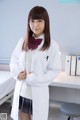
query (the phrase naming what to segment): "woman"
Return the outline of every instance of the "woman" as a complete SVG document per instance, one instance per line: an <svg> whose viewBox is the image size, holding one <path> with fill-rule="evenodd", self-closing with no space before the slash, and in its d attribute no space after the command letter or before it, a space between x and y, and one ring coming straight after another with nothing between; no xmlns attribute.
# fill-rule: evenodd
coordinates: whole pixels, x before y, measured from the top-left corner
<svg viewBox="0 0 80 120"><path fill-rule="evenodd" d="M27 31L26 36L25 38L22 37L19 41L15 49L12 54L11 58L10 67L12 75L16 80L16 84L15 89L13 103L11 115L14 120L18 120L20 116L20 120L48 120L49 102L49 88L48 86L54 79L59 73L61 68L61 64L59 52L59 48L56 42L50 38L50 28L49 17L47 11L44 7L38 6L34 6L30 11L28 17L28 23L27 27L28 27Z"/></svg>

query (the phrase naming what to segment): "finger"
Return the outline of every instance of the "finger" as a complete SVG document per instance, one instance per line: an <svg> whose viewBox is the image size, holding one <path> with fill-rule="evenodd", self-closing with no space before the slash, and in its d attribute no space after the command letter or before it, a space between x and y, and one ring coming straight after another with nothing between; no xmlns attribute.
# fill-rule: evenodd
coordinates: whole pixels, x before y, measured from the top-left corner
<svg viewBox="0 0 80 120"><path fill-rule="evenodd" d="M24 71L19 72L22 73L24 73Z"/></svg>
<svg viewBox="0 0 80 120"><path fill-rule="evenodd" d="M19 74L22 76L25 76L27 74L23 72Z"/></svg>
<svg viewBox="0 0 80 120"><path fill-rule="evenodd" d="M22 80L26 79L26 77L21 77L18 79Z"/></svg>

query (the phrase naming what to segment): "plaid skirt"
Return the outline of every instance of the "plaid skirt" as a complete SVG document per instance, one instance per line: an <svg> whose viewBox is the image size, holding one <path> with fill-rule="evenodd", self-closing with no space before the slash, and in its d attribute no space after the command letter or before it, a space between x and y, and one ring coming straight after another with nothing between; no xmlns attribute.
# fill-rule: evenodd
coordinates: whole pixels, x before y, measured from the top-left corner
<svg viewBox="0 0 80 120"><path fill-rule="evenodd" d="M32 100L30 99L25 98L21 96L19 98L19 110L22 112L27 113L32 115Z"/></svg>

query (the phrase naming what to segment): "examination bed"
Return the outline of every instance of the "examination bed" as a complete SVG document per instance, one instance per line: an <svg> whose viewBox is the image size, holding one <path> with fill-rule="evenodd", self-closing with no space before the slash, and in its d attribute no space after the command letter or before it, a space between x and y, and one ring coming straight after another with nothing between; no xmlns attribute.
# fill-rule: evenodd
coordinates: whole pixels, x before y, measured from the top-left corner
<svg viewBox="0 0 80 120"><path fill-rule="evenodd" d="M11 75L10 71L0 71L0 105L6 101L9 100L11 101L12 99L13 94L15 86L15 82L16 82L11 76Z"/></svg>

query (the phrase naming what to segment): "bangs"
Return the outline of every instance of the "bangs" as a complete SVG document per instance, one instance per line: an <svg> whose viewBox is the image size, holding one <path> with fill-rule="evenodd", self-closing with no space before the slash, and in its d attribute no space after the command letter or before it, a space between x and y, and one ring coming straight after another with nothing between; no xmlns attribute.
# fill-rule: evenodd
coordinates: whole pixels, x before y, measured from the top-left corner
<svg viewBox="0 0 80 120"><path fill-rule="evenodd" d="M43 18L42 14L36 13L38 14L32 14L30 17L30 19L34 19L32 20L37 19L43 19Z"/></svg>
<svg viewBox="0 0 80 120"><path fill-rule="evenodd" d="M44 16L44 9L41 7L36 7L32 9L29 14L29 19L27 20L34 19L45 19Z"/></svg>

